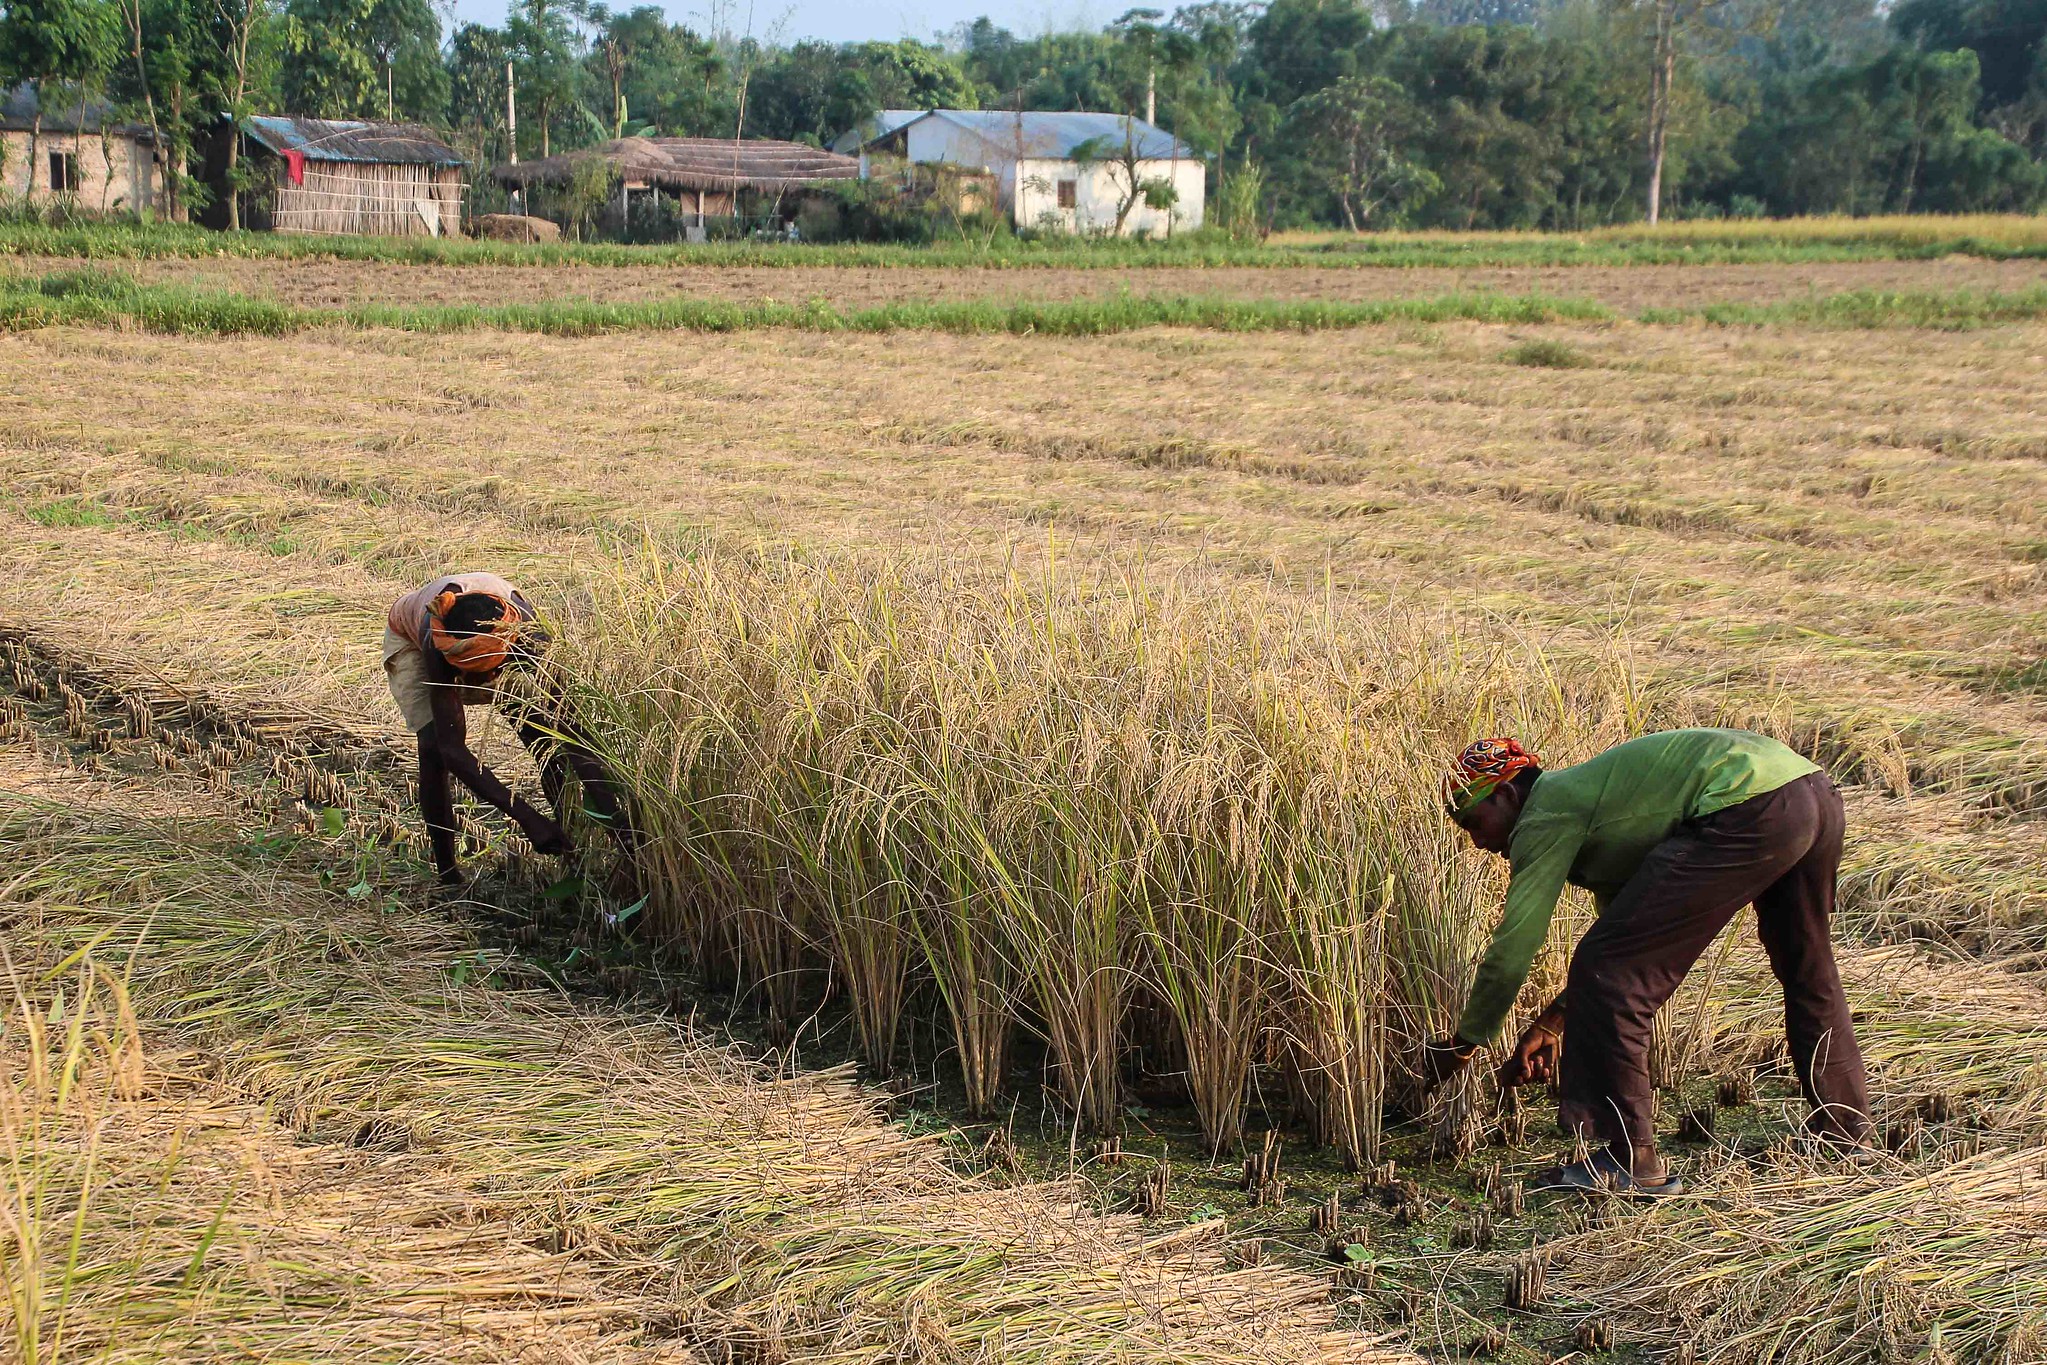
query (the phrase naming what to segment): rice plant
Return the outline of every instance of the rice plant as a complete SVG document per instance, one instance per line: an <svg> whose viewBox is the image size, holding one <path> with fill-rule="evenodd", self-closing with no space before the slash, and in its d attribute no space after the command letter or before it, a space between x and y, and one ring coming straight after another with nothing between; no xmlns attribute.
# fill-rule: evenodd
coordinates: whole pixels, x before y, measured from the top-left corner
<svg viewBox="0 0 2047 1365"><path fill-rule="evenodd" d="M1180 1076L1213 1150L1238 1140L1255 1070L1282 1055L1323 1136L1356 1161L1374 1157L1384 1095L1424 1035L1448 1029L1490 920L1498 874L1462 852L1435 804L1437 764L1476 726L1540 734L1557 753L1588 752L1638 723L1639 697L1620 663L1596 656L1566 684L1526 643L1421 612L1389 612L1356 624L1107 571L1092 577L1020 570L974 578L943 565L851 579L795 560L705 558L629 571L579 640L592 717L646 812L655 917L775 1014L797 1009L783 964L800 957L840 980L869 1066L888 1068L905 999L920 982L941 1005L973 1108L993 1106L1011 1034L1028 1027L1046 1044L1049 1084L1078 1128L1109 1133L1118 1125L1124 1059L1133 1052ZM1137 1006L1169 1022L1163 1039L1132 1022ZM1453 1130L1469 1118L1469 1095L1444 1121Z"/></svg>
<svg viewBox="0 0 2047 1365"><path fill-rule="evenodd" d="M466 239L334 237L218 231L158 222L42 223L18 216L0 223L0 254L119 259L238 257L261 260L340 260L430 265L697 266L1021 269L1163 267L1441 267L1767 263L1938 258L1958 254L1997 259L2027 259L2047 254L2047 239L2035 214L1980 214L1687 222L1626 225L1569 233L1523 231L1303 232L1277 234L1263 243L1233 241L1220 233L1192 231L1158 243L1081 237L1017 238L926 245L733 243L634 245L587 243L528 244Z"/></svg>
<svg viewBox="0 0 2047 1365"><path fill-rule="evenodd" d="M0 1338L12 1347L12 1358L32 1365L63 1359L74 1328L75 1292L108 1272L86 1234L89 1218L103 1199L107 1176L101 1165L103 1139L119 1099L133 1097L141 1085L141 1051L135 1020L123 983L87 958L58 973L50 986L23 978L12 959L4 960L10 997L0 1029L0 1250Z"/></svg>

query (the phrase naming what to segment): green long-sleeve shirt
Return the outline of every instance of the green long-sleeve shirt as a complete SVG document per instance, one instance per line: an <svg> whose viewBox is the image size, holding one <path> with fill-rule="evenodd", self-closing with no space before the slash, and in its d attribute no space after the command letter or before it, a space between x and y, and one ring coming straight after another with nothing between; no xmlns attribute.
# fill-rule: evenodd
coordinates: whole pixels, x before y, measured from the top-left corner
<svg viewBox="0 0 2047 1365"><path fill-rule="evenodd" d="M1681 824L1775 790L1819 768L1778 741L1742 730L1695 728L1650 734L1617 746L1580 765L1543 773L1534 783L1515 826L1509 848L1511 875L1503 915L1480 966L1456 1035L1468 1042L1491 1041L1508 1017L1545 937L1565 882L1590 890L1601 913L1655 847Z"/></svg>

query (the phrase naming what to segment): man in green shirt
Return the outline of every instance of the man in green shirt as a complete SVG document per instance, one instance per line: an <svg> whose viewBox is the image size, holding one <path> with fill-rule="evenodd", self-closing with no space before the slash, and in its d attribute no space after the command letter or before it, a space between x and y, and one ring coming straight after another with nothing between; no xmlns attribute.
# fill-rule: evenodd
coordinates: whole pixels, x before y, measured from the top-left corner
<svg viewBox="0 0 2047 1365"><path fill-rule="evenodd" d="M1601 1143L1587 1160L1568 1164L1535 1182L1538 1189L1619 1188L1650 1195L1682 1192L1655 1149L1647 1055L1655 1016L1709 944L1745 905L1755 904L1760 937L1784 991L1790 1050L1818 1135L1854 1145L1866 1141L1870 1125L1866 1078L1828 936L1846 820L1840 796L1824 773L1788 747L1758 734L1724 729L1686 729L1646 735L1573 767L1548 772L1514 739L1479 740L1461 755L1443 788L1451 816L1481 849L1506 856L1512 868L1505 908L1453 1037L1431 1045L1423 1062L1432 1086L1457 1073L1510 1016L1566 882L1591 890L1599 916L1572 954L1566 989L1526 1030L1500 1074L1503 1085L1556 1080L1565 1128Z"/></svg>

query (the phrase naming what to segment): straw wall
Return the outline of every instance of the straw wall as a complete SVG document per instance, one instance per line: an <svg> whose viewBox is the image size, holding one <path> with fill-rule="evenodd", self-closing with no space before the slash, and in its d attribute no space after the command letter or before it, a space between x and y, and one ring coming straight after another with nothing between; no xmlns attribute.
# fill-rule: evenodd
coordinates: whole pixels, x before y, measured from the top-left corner
<svg viewBox="0 0 2047 1365"><path fill-rule="evenodd" d="M274 193L270 224L278 232L372 235L460 235L463 184L459 167L307 160L303 186L281 176Z"/></svg>

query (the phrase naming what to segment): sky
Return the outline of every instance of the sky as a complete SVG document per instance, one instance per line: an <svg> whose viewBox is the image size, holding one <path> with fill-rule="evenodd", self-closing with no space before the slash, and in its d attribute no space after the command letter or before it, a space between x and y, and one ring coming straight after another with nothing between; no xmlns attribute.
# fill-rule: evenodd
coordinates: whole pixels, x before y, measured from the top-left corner
<svg viewBox="0 0 2047 1365"><path fill-rule="evenodd" d="M1092 0L862 0L861 4L838 0L670 0L662 6L671 20L702 31L715 27L715 18L724 18L734 32L747 32L750 12L753 33L786 42L812 37L836 42L909 37L928 40L956 25L986 14L998 24L1024 36L1050 31L1100 28L1137 0L1103 3ZM453 0L456 22L503 23L506 0ZM611 0L613 9L629 9L636 0Z"/></svg>

